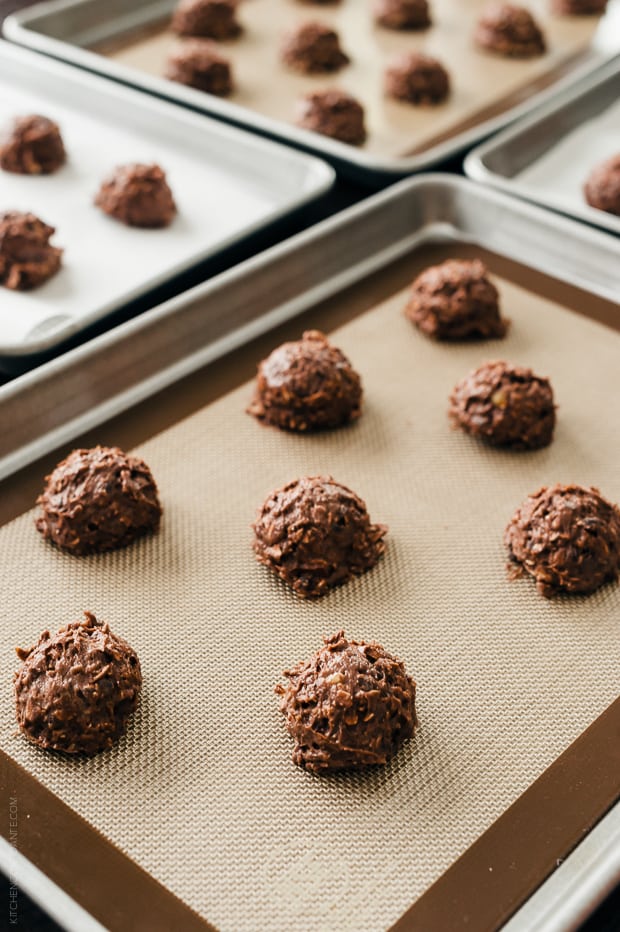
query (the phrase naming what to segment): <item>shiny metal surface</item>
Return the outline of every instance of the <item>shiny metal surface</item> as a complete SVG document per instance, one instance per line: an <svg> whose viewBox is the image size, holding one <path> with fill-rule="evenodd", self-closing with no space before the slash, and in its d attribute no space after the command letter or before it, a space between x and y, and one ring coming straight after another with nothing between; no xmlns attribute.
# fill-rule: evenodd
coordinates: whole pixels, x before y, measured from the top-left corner
<svg viewBox="0 0 620 932"><path fill-rule="evenodd" d="M616 233L620 233L620 218L588 206L584 199L583 204L570 204L554 186L553 180L545 187L533 187L519 178L519 174L533 165L566 136L586 123L595 119L620 100L620 56L617 56L605 67L589 77L580 88L566 89L547 105L474 149L465 159L465 172L473 179ZM584 176L589 166L583 165Z"/></svg>

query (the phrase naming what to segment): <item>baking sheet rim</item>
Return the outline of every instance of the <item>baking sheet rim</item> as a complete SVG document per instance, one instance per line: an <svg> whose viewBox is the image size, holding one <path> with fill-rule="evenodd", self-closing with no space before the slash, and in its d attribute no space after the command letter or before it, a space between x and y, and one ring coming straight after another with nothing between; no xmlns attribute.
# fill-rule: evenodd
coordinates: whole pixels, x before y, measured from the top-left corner
<svg viewBox="0 0 620 932"><path fill-rule="evenodd" d="M496 172L489 168L485 161L489 155L494 154L508 146L524 133L531 131L573 104L579 99L595 94L597 88L620 75L620 53L592 73L575 94L573 88L564 88L561 94L528 116L524 117L474 148L467 155L463 164L466 175L475 182L490 185L496 190L518 197L544 209L552 210L571 219L598 227L614 234L620 234L620 219L591 207L584 202L580 212L574 213L569 206L564 206L553 198L541 200L533 189Z"/></svg>
<svg viewBox="0 0 620 932"><path fill-rule="evenodd" d="M535 219L537 229L543 227L560 236L587 242L591 256L612 252L620 254L620 246L607 234L462 177L435 173L406 179L282 242L207 281L197 285L88 342L0 387L0 406L4 399L19 403L19 396L47 378L56 379L72 365L87 364L91 358L107 350L111 352L152 324L165 322L174 314L212 297L217 291L242 277L258 274L323 241L327 237L358 226L359 221L411 196L422 198L426 189L436 192L434 210L446 211L446 197L453 199L452 209L459 219L424 215L435 238L446 234L446 223L452 236L459 222L466 226L469 220L460 208L459 198L482 198L493 209L518 215L527 222ZM140 402L154 392L153 381L157 378L160 385L166 387L261 333L302 312L307 304L297 295L278 305L269 314L233 330L211 343L187 355L126 389L119 394L72 417L68 423L47 428L45 435L0 456L0 481L46 453L72 437ZM361 264L369 275L408 249L422 231L416 231L405 241L357 259L352 269L329 276L310 289L311 301L321 300L355 281ZM561 251L560 258L566 265L553 270L556 277L563 273L567 283L575 287L592 291L608 302L616 299L618 283L602 289L598 278L585 281L575 274L576 267ZM540 254L535 246L530 250L529 240L509 238L510 248L528 249L528 256L516 255L513 260L539 269ZM605 262L602 267L592 270L593 277L602 270L608 274L613 265ZM495 243L500 254L505 254L506 242ZM48 444L42 450L40 442L44 437Z"/></svg>

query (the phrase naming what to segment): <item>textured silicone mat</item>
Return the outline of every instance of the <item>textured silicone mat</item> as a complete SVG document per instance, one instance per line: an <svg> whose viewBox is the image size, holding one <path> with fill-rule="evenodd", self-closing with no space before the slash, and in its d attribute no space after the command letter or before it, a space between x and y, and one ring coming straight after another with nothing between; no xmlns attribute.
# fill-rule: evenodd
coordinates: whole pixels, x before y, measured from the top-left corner
<svg viewBox="0 0 620 932"><path fill-rule="evenodd" d="M528 580L507 581L501 531L518 503L541 484L560 480L597 484L610 499L620 500L616 439L620 413L611 401L620 390L619 335L502 280L503 308L514 324L505 342L454 346L436 345L421 337L402 316L402 291L340 329L333 336L362 374L366 392L365 414L352 429L300 438L262 427L243 412L252 389L247 384L139 447L157 477L166 512L161 534L124 552L80 560L58 554L38 539L29 513L0 529L4 578L18 581L1 603L1 747L173 892L224 932L295 929L301 915L318 930L384 930L393 922L618 695L620 588L609 587L587 599L543 601ZM319 778L295 769L273 691L281 670L318 647L321 636L342 626L354 637L375 637L404 659L418 683L421 730L388 767L364 774ZM127 736L116 750L89 761L70 761L38 751L15 734L9 680L17 664L11 646L31 643L42 630L76 618L83 607L97 612L133 644L141 658L145 680L144 700ZM253 560L249 523L269 490L302 473L329 472L365 497L372 517L390 525L387 554L371 573L314 604L299 602ZM446 398L455 381L477 363L495 356L527 364L552 378L560 408L556 440L550 449L523 455L489 450L447 426Z"/></svg>
<svg viewBox="0 0 620 932"><path fill-rule="evenodd" d="M488 117L488 107L498 112L532 94L532 85L587 47L599 23L596 17L561 17L550 15L547 0L535 0L529 4L547 35L549 48L546 55L528 60L507 59L482 52L473 45L472 35L477 18L489 0L433 0L433 26L427 30L398 32L374 25L370 2L351 0L321 6L284 0L253 0L240 4L239 19L245 30L240 38L220 44L224 54L230 58L238 86L230 101L260 113L289 123L294 120L296 101L307 92L329 86L340 86L359 98L366 108L369 135L364 147L370 153L385 156L402 156L428 148L433 141L450 136ZM383 72L388 62L395 54L411 50L421 51L439 58L452 76L452 95L446 103L433 107L414 107L386 99L383 92ZM278 59L282 34L304 21L317 21L334 26L352 63L333 75L301 76L284 67ZM153 34L108 45L107 54L112 60L163 77L167 56L177 39L171 31L163 28Z"/></svg>

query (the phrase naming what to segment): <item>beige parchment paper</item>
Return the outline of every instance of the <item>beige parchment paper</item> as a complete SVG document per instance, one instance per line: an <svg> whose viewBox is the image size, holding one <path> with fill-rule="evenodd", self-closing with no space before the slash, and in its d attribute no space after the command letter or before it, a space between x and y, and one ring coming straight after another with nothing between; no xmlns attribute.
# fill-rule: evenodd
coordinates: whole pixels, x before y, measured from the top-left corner
<svg viewBox="0 0 620 932"><path fill-rule="evenodd" d="M477 19L491 0L432 0L433 27L421 32L399 32L376 26L371 14L372 0L343 0L337 4L318 5L290 0L245 0L240 4L239 19L245 30L237 40L219 43L222 52L231 60L237 88L230 101L277 120L294 122L296 101L307 92L330 86L340 86L356 96L366 108L368 135L365 150L377 156L401 157L428 148L435 139L456 134L465 124L472 125L489 117L489 107L497 114L534 93L537 83L571 58L586 49L599 23L596 17L557 17L550 12L548 0L532 0L528 4L548 38L548 53L530 60L507 59L480 51L471 40ZM433 107L414 107L387 99L383 92L383 73L391 57L407 50L421 51L439 58L451 74L452 94L444 104ZM352 63L334 75L301 76L283 67L278 57L283 34L304 21L320 21L335 28ZM115 61L158 76L164 76L166 59L178 38L165 25L150 34L111 45L106 53Z"/></svg>

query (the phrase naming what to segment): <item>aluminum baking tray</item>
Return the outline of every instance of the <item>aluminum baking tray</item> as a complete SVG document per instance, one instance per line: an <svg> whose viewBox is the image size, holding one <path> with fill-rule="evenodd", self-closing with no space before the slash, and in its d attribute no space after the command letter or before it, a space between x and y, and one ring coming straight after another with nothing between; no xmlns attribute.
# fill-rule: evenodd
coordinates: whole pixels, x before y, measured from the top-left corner
<svg viewBox="0 0 620 932"><path fill-rule="evenodd" d="M223 100L160 78L171 34L161 35L175 0L136 0L129 6L122 0L111 0L103 5L96 0L53 0L8 17L3 32L10 39L243 126L317 153L334 162L341 170L371 184L386 176L394 177L429 168L467 148L544 102L562 87L576 84L620 48L620 0L611 0L607 14L597 27L592 17L554 19L549 13L547 0L531 3L549 33L551 50L545 61L509 62L475 52L469 36L473 19L486 0L469 0L466 10L460 0L437 0L434 6L436 23L427 36L371 29L368 11L355 0L346 0L336 7L322 6L317 16L336 25L352 42L353 64L336 80L366 101L371 130L366 145L359 149L295 127L291 122L296 96L325 82L318 78L302 78L280 73L271 37L304 12L285 0L268 0L269 5L248 4L241 13L249 24L247 38L224 46L242 73L238 97ZM447 105L429 111L384 101L381 90L381 63L387 55L413 46L445 58L454 78L455 91ZM270 43L268 54L259 52L263 43ZM523 68L523 81L514 77ZM118 51L126 37L126 50Z"/></svg>
<svg viewBox="0 0 620 932"><path fill-rule="evenodd" d="M583 185L589 173L596 165L620 152L620 55L607 66L585 80L580 88L564 92L533 115L520 121L472 151L465 160L465 172L474 179L616 233L620 233L620 218L588 206L583 195Z"/></svg>
<svg viewBox="0 0 620 932"><path fill-rule="evenodd" d="M410 275L412 256L450 252L483 254L505 278L518 273L533 291L619 329L617 297L620 292L620 244L608 236L461 179L431 176L403 183L106 334L0 389L0 469L3 476L1 524L30 506L45 470L58 458L53 448L75 441L144 439L240 383L277 337L264 331L282 324L278 337L298 331L304 324L323 325L357 302L358 310L380 298L396 266L401 283ZM569 932L620 879L619 824L620 766L617 734L620 706L618 699L532 784L393 926L396 930L496 929L509 919L509 932ZM9 823L3 823L0 864L70 929L107 928L159 929L208 927L184 905L3 753L0 785L20 802L19 853L11 847ZM105 875L105 888L84 879ZM83 908L96 915L92 922L84 917Z"/></svg>
<svg viewBox="0 0 620 932"><path fill-rule="evenodd" d="M169 104L5 42L0 42L0 121L3 125L19 114L42 113L59 122L68 152L68 163L51 176L29 176L0 171L0 199L4 209L30 210L57 228L53 242L65 249L61 271L44 285L27 293L3 290L0 306L0 356L14 360L53 348L99 319L200 261L214 255L328 190L334 179L333 169L322 161L213 120L208 120ZM99 184L115 165L129 162L158 162L165 168L179 211L171 226L160 231L130 228L106 216L92 204Z"/></svg>

